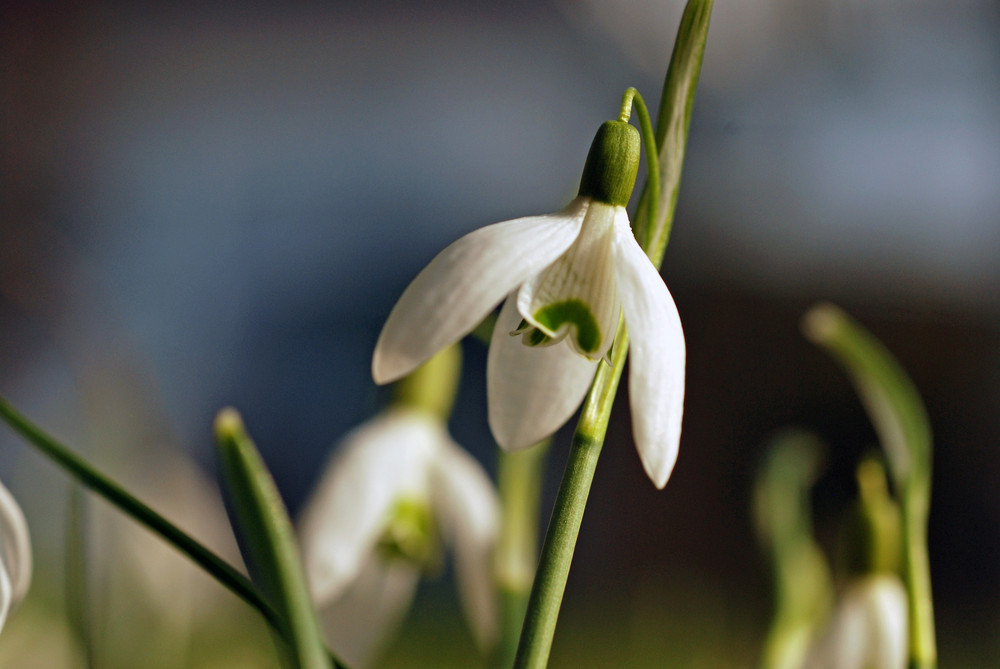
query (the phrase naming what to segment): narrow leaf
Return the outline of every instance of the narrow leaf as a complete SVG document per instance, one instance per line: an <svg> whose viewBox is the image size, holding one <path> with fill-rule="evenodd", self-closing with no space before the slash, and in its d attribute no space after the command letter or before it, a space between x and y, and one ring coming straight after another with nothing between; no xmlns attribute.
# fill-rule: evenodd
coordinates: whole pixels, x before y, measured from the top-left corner
<svg viewBox="0 0 1000 669"><path fill-rule="evenodd" d="M247 434L239 414L234 409L223 409L215 420L215 435L237 525L244 540L241 545L253 580L276 610L288 649L290 666L303 669L329 668L331 664L321 637L320 629L301 565L301 561L290 520L276 487L257 449Z"/></svg>

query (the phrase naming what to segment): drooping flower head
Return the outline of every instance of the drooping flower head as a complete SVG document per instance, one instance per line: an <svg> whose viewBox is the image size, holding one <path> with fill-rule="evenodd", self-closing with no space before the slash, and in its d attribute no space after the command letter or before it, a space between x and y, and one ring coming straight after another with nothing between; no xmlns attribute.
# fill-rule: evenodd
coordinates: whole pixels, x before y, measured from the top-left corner
<svg viewBox="0 0 1000 669"><path fill-rule="evenodd" d="M850 583L843 593L824 633L812 649L801 669L906 669L908 657L908 627L906 590L897 575L884 573L860 578Z"/></svg>
<svg viewBox="0 0 1000 669"><path fill-rule="evenodd" d="M620 315L624 317L631 342L630 390L634 436L645 470L657 487L664 487L676 461L683 408L685 347L681 323L672 298L657 271L634 238L626 209L638 169L639 139L637 131L625 121L608 121L600 127L588 155L578 195L567 207L555 214L522 218L491 225L468 234L444 249L410 284L390 314L380 336L373 357L373 377L377 383L387 383L406 375L438 350L459 340L481 322L500 302L504 301L491 341L487 367L490 426L498 443L507 450L524 448L555 432L574 413L588 390L598 363L612 347Z"/></svg>
<svg viewBox="0 0 1000 669"><path fill-rule="evenodd" d="M451 439L441 415L429 409L451 404L447 387L440 392L421 382L418 402L401 401L350 433L336 451L301 516L299 530L305 568L329 644L351 667L366 667L409 608L420 576L440 564L443 545L453 549L458 591L476 642L485 651L496 639L498 624L493 578L493 552L499 530L499 505L494 487L478 462Z"/></svg>

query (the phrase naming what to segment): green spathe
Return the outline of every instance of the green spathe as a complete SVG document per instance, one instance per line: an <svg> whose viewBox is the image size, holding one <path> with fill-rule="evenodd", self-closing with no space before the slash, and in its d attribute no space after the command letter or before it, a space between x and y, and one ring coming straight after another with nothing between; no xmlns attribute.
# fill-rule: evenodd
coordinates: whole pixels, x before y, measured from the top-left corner
<svg viewBox="0 0 1000 669"><path fill-rule="evenodd" d="M536 322L548 331L549 336L555 337L560 329L565 325L572 325L575 329L576 342L580 350L587 353L593 353L599 349L602 341L602 336L596 320L590 308L582 301L578 299L568 299L550 304L538 310L534 315Z"/></svg>
<svg viewBox="0 0 1000 669"><path fill-rule="evenodd" d="M627 206L634 186L639 164L640 150L640 137L637 129L624 121L607 121L601 125L594 139L588 154L580 184L579 195L614 206Z"/></svg>

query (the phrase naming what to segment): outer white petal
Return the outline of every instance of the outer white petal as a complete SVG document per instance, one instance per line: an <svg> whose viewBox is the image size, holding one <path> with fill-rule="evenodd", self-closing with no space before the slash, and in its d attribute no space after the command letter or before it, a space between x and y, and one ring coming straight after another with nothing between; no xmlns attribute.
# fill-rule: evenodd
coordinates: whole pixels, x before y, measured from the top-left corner
<svg viewBox="0 0 1000 669"><path fill-rule="evenodd" d="M12 608L12 586L10 578L5 566L0 562L0 630L4 626L6 619Z"/></svg>
<svg viewBox="0 0 1000 669"><path fill-rule="evenodd" d="M521 337L508 334L520 323L521 318L512 295L502 308L492 336L487 363L488 416L491 429L499 445L508 451L525 448L552 434L567 421L581 403L591 383L598 363L574 352L564 342L544 347L529 347L522 344Z"/></svg>
<svg viewBox="0 0 1000 669"><path fill-rule="evenodd" d="M623 312L631 342L629 386L634 438L645 470L658 489L664 487L672 471L678 454L683 408L686 350L681 322L673 299L659 274L635 240L624 211L615 223L618 284Z"/></svg>
<svg viewBox="0 0 1000 669"><path fill-rule="evenodd" d="M30 584L32 571L32 557L29 533L26 520L18 504L6 487L0 484L0 629L4 625L6 616L17 607L26 594Z"/></svg>
<svg viewBox="0 0 1000 669"><path fill-rule="evenodd" d="M432 417L415 411L393 410L379 416L349 434L330 462L315 492L308 502L299 522L299 532L305 566L314 598L320 606L337 596L355 578L365 562L372 558L371 553L383 530L393 503L402 496L426 497L430 463L434 455L448 438L443 426Z"/></svg>
<svg viewBox="0 0 1000 669"><path fill-rule="evenodd" d="M432 471L432 502L446 542L454 546L456 574L462 603L476 640L482 650L487 650L495 643L498 633L498 606L494 584L494 551L499 530L500 506L493 484L477 461L457 445L451 444L441 450Z"/></svg>
<svg viewBox="0 0 1000 669"><path fill-rule="evenodd" d="M461 238L443 250L408 286L388 317L375 348L372 366L374 380L380 384L391 382L406 375L439 350L457 341L476 326L511 291L559 257L575 240L587 207L588 199L577 198L557 214L517 219L484 227Z"/></svg>
<svg viewBox="0 0 1000 669"><path fill-rule="evenodd" d="M352 583L335 601L329 602L320 608L319 615L327 643L347 665L359 669L373 665L379 649L391 636L409 609L420 577L419 569L412 564L402 560L387 562L377 559L367 561Z"/></svg>
<svg viewBox="0 0 1000 669"><path fill-rule="evenodd" d="M905 588L896 576L880 575L866 577L853 583L845 590L824 635L819 640L803 665L803 669L905 669L908 657L908 633L907 602Z"/></svg>

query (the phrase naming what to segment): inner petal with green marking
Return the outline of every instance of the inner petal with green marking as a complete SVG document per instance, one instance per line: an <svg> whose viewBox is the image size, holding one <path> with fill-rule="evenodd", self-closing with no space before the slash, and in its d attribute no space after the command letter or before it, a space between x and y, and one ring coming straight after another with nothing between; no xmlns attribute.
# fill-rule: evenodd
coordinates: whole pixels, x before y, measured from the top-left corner
<svg viewBox="0 0 1000 669"><path fill-rule="evenodd" d="M429 506L425 501L411 498L399 498L389 512L386 525L377 543L376 549L382 558L388 561L401 560L409 562L425 569L433 567L440 559L440 542L436 525Z"/></svg>
<svg viewBox="0 0 1000 669"><path fill-rule="evenodd" d="M585 353L592 354L600 348L602 337L599 327L593 314L588 306L581 299L572 298L545 306L534 314L535 320L539 325L541 330L550 338L554 338L568 326L573 328L577 347Z"/></svg>
<svg viewBox="0 0 1000 669"><path fill-rule="evenodd" d="M523 319L521 326L510 334L520 334L526 346L547 346L566 340L573 350L591 359L601 359L610 347L620 312L616 278L613 263L613 226L616 207L594 202L589 206L578 237L564 254L538 275L523 285L517 296L517 305Z"/></svg>

